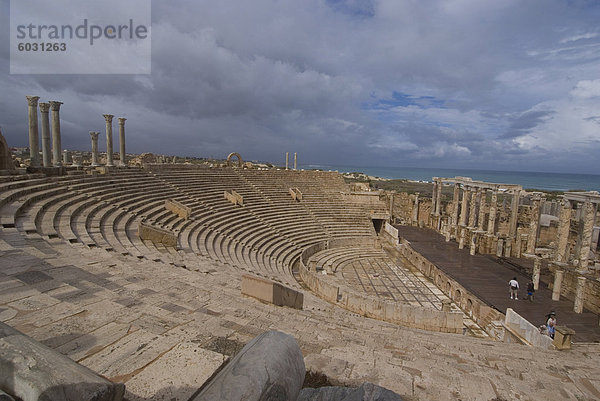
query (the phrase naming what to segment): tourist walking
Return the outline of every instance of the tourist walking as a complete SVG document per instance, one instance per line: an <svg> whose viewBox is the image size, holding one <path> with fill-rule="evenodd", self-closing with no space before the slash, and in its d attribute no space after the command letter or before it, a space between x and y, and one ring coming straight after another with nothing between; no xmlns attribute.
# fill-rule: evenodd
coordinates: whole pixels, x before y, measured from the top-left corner
<svg viewBox="0 0 600 401"><path fill-rule="evenodd" d="M549 336L554 339L555 330L556 322L556 315L554 311L551 311L547 316L546 326L547 330Z"/></svg>
<svg viewBox="0 0 600 401"><path fill-rule="evenodd" d="M527 285L527 299L531 302L533 302L535 289L532 281L529 281Z"/></svg>
<svg viewBox="0 0 600 401"><path fill-rule="evenodd" d="M509 286L510 298L513 299L518 300L518 294L519 284L516 277L513 277L513 279L509 281Z"/></svg>

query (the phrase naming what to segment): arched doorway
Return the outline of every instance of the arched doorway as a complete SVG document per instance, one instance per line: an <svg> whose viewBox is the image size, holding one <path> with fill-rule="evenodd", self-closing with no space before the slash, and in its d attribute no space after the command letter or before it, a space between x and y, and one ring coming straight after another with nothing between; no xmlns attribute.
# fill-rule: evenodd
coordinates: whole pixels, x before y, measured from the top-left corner
<svg viewBox="0 0 600 401"><path fill-rule="evenodd" d="M227 158L227 165L230 167L232 167L232 159L233 157L237 157L238 160L237 165L241 169L243 165L243 161L240 154L236 152L233 152L229 154Z"/></svg>

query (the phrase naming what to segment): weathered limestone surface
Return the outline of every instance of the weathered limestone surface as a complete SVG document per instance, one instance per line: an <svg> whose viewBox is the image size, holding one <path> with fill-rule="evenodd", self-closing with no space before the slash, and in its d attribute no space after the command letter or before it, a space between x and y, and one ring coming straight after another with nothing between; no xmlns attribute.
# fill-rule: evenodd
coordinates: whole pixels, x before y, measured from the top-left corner
<svg viewBox="0 0 600 401"><path fill-rule="evenodd" d="M107 159L106 166L110 167L114 167L113 156L113 143L112 120L115 115L108 114L104 114L105 121L106 125L106 133L107 149L106 153L107 155Z"/></svg>
<svg viewBox="0 0 600 401"><path fill-rule="evenodd" d="M302 309L303 305L303 293L284 286L273 281L250 275L242 275L241 293L278 306L285 306L297 309Z"/></svg>
<svg viewBox="0 0 600 401"><path fill-rule="evenodd" d="M165 200L165 208L170 211L182 218L187 220L190 217L191 213L191 209L180 202L176 200L172 199L167 199L169 200Z"/></svg>
<svg viewBox="0 0 600 401"><path fill-rule="evenodd" d="M156 227L150 225L142 222L138 227L138 234L140 238L144 240L148 240L154 243L159 243L171 247L177 247L177 236L171 232L171 231Z"/></svg>
<svg viewBox="0 0 600 401"><path fill-rule="evenodd" d="M346 387L324 387L316 389L312 388L305 388L301 390L297 401L402 401L402 398L397 394L384 388L371 383L363 383L360 387L355 389Z"/></svg>
<svg viewBox="0 0 600 401"><path fill-rule="evenodd" d="M68 358L40 343L28 337L6 324L0 322L0 388L25 401L86 401L117 401L122 400L124 392L124 385L111 382L99 376L89 369L74 362Z"/></svg>
<svg viewBox="0 0 600 401"><path fill-rule="evenodd" d="M119 119L118 117L119 131L119 142L120 156L120 160L119 164L122 168L123 167L127 166L126 154L125 135L125 124L126 118L120 117Z"/></svg>
<svg viewBox="0 0 600 401"><path fill-rule="evenodd" d="M89 133L91 138L92 144L91 166L94 167L99 166L98 147L98 142L99 132L91 131Z"/></svg>
<svg viewBox="0 0 600 401"><path fill-rule="evenodd" d="M294 338L286 334L276 331L270 331L259 335L245 346L216 376L193 401L238 400L295 400L302 386L304 380L305 370L304 360L299 347Z"/></svg>

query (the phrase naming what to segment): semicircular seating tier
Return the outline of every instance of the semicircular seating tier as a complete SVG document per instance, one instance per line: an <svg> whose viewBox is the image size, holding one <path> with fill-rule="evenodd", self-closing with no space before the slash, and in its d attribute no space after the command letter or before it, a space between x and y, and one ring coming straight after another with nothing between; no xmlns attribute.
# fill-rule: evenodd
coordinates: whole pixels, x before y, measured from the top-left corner
<svg viewBox="0 0 600 401"><path fill-rule="evenodd" d="M116 253L119 257L151 260L194 270L209 259L219 266L243 270L298 288L292 273L293 268L304 249L316 243L343 238L351 240L377 239L367 208L358 202L353 203L342 196L349 190L341 175L331 172L268 170L243 170L182 165L150 165L145 168L131 168L112 171L108 174L79 174L56 177L37 175L3 177L0 181L0 225L6 229L15 229L29 237L39 237L54 246L86 247ZM140 239L137 232L141 222L173 233L177 238L177 248ZM191 210L188 220L165 208L165 200L175 200ZM223 197L226 191L234 191L243 197L243 205L234 204ZM302 192L302 201L291 198L290 187Z"/></svg>

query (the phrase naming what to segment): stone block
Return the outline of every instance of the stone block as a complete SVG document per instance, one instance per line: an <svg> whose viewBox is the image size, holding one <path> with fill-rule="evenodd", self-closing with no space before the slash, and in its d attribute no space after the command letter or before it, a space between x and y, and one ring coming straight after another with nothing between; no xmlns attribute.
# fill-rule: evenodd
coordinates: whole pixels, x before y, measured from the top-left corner
<svg viewBox="0 0 600 401"><path fill-rule="evenodd" d="M238 205L243 206L243 196L238 193L237 192L232 190L233 191L224 191L224 198L228 200L235 205Z"/></svg>
<svg viewBox="0 0 600 401"><path fill-rule="evenodd" d="M286 306L297 309L302 309L303 305L303 293L291 289L273 281L250 275L244 275L242 278L242 283L241 290L242 294L247 295L268 303L271 303L278 306Z"/></svg>
<svg viewBox="0 0 600 401"><path fill-rule="evenodd" d="M575 331L565 326L555 326L555 335L552 344L559 350L566 350L571 349L572 338L575 334Z"/></svg>
<svg viewBox="0 0 600 401"><path fill-rule="evenodd" d="M182 218L186 220L190 217L191 213L191 209L188 207L177 201L172 199L167 199L169 200L165 200L165 208L170 211Z"/></svg>
<svg viewBox="0 0 600 401"><path fill-rule="evenodd" d="M143 240L148 240L154 243L158 244L159 243L171 247L175 248L177 245L177 236L169 230L151 226L148 224L141 222L138 227L138 233L139 237Z"/></svg>
<svg viewBox="0 0 600 401"><path fill-rule="evenodd" d="M69 400L78 401L92 400L97 401L118 401L123 399L124 391L124 385L119 383L113 383L95 373L91 370L76 363L67 357L30 338L0 321L0 378L0 388L4 389L7 393L24 401L32 400L49 401L65 401Z"/></svg>
<svg viewBox="0 0 600 401"><path fill-rule="evenodd" d="M305 370L304 360L300 349L294 338L286 334L275 331L270 331L261 334L248 343L210 382L192 401L237 400L295 400L300 392L304 380Z"/></svg>

